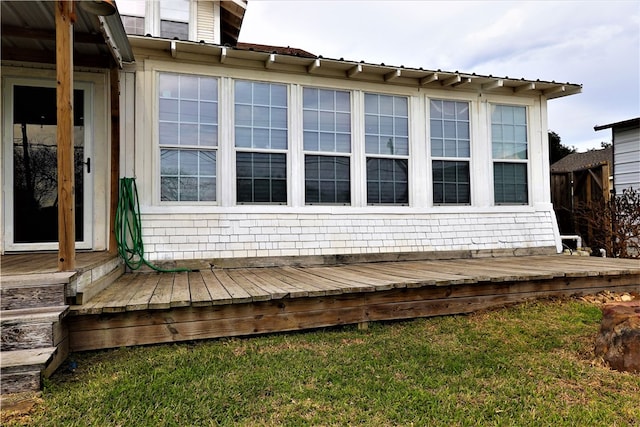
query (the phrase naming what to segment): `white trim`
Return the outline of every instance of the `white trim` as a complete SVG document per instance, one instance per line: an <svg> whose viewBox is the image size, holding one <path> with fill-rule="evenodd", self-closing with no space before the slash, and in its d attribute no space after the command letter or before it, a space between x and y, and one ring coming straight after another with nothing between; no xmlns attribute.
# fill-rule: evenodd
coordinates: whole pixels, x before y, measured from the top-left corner
<svg viewBox="0 0 640 427"><path fill-rule="evenodd" d="M13 128L13 95L15 86L26 86L48 88L56 88L55 80L39 77L5 77L2 82L3 94L3 128L2 141L3 163L3 221L3 251L12 251L58 250L58 242L15 243L14 238L14 229L13 224L14 216L13 171ZM84 172L83 181L83 241L75 241L75 248L80 249L92 249L94 242L94 216L94 177L98 171L96 158L93 153L95 127L94 118L94 83L74 80L74 90L82 90L84 94L84 143L83 147L84 155L83 161L86 162L88 158L92 158L91 173L87 173L87 167L83 168Z"/></svg>

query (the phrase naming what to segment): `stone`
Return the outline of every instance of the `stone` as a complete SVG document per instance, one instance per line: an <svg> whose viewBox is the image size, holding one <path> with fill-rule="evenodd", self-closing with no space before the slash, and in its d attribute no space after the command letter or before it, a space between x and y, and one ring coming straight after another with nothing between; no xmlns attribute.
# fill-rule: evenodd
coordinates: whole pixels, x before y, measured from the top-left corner
<svg viewBox="0 0 640 427"><path fill-rule="evenodd" d="M612 369L623 371L640 372L640 300L604 304L602 308L603 316L599 333L596 339L595 350L596 356L601 357L607 362Z"/></svg>

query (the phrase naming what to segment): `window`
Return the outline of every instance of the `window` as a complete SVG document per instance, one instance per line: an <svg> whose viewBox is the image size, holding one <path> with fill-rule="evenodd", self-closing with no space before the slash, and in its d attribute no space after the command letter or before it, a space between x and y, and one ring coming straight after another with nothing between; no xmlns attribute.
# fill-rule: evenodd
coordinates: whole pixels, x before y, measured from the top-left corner
<svg viewBox="0 0 640 427"><path fill-rule="evenodd" d="M140 35L145 35L145 0L129 0L118 3L118 10L121 16L124 28L127 34Z"/></svg>
<svg viewBox="0 0 640 427"><path fill-rule="evenodd" d="M365 98L365 143L367 174L367 204L408 204L408 101L406 97L371 94L366 93Z"/></svg>
<svg viewBox="0 0 640 427"><path fill-rule="evenodd" d="M470 127L469 102L439 100L430 100L430 120L433 191L433 204L470 204L470 175L469 171L470 151Z"/></svg>
<svg viewBox="0 0 640 427"><path fill-rule="evenodd" d="M160 4L160 37L172 39L176 38L180 40L188 40L189 28L190 0L163 0Z"/></svg>
<svg viewBox="0 0 640 427"><path fill-rule="evenodd" d="M528 204L527 168L527 161L528 157L526 107L521 106L491 105L491 121L492 147L494 163L494 199L496 204Z"/></svg>
<svg viewBox="0 0 640 427"><path fill-rule="evenodd" d="M303 89L303 146L305 153L305 204L351 204L350 186L351 121L350 92L342 91L308 88Z"/></svg>
<svg viewBox="0 0 640 427"><path fill-rule="evenodd" d="M287 190L286 179L287 175L286 156L288 145L287 118L287 89L285 85L243 81L235 81L235 143L236 151L237 203L287 203Z"/></svg>
<svg viewBox="0 0 640 427"><path fill-rule="evenodd" d="M158 86L159 98L159 128L161 201L216 201L216 163L218 140L218 81L214 78L201 76L160 73Z"/></svg>

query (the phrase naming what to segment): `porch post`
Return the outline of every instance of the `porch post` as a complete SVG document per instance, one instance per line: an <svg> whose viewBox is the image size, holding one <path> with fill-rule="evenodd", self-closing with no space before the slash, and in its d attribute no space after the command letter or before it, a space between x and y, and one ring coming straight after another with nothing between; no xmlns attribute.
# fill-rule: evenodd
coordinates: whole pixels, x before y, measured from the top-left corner
<svg viewBox="0 0 640 427"><path fill-rule="evenodd" d="M58 271L69 271L75 269L75 206L74 183L74 153L73 130L73 42L74 0L56 0L55 7L57 102L57 147L58 201L58 239L59 243L58 258Z"/></svg>
<svg viewBox="0 0 640 427"><path fill-rule="evenodd" d="M110 226L109 231L109 252L117 255L118 251L116 237L115 220L118 204L119 184L120 170L119 168L120 156L120 77L118 66L113 66L110 71L110 93L111 115L111 144L110 159L111 163L110 174L110 207L109 222Z"/></svg>

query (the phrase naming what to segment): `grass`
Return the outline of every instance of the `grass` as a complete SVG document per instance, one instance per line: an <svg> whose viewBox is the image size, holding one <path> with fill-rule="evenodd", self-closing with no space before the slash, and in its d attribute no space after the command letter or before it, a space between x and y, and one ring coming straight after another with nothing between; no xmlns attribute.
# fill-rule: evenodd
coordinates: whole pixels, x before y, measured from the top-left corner
<svg viewBox="0 0 640 427"><path fill-rule="evenodd" d="M74 426L141 426L290 425L444 426L489 425L619 426L640 425L640 375L612 371L593 359L592 350L601 315L598 307L574 300L536 302L465 316L452 316L392 323L374 323L364 332L354 326L310 332L122 349L71 355L78 366L74 372L61 370L47 381L42 399L27 416L2 419L3 425Z"/></svg>

